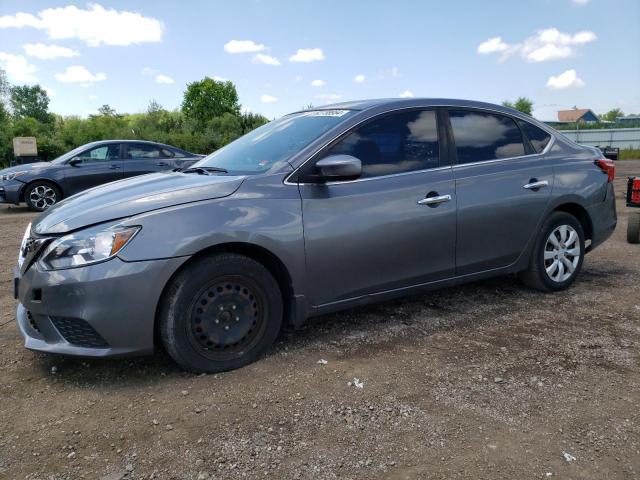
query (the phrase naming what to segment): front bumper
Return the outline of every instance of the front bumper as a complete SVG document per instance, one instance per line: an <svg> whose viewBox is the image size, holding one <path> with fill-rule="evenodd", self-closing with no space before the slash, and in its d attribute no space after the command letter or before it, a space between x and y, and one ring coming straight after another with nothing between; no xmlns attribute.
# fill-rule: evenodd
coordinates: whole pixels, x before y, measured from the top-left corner
<svg viewBox="0 0 640 480"><path fill-rule="evenodd" d="M16 271L18 297L20 302L17 308L17 324L28 349L51 353L89 357L119 357L148 354L154 350L154 328L156 309L164 287L175 271L186 261L187 257L137 262L125 262L117 258L91 266L49 272L40 270L36 263L26 271L22 277Z"/></svg>
<svg viewBox="0 0 640 480"><path fill-rule="evenodd" d="M6 181L0 182L0 204L4 203L9 204L19 204L20 200L21 191L25 184L19 181L15 180Z"/></svg>

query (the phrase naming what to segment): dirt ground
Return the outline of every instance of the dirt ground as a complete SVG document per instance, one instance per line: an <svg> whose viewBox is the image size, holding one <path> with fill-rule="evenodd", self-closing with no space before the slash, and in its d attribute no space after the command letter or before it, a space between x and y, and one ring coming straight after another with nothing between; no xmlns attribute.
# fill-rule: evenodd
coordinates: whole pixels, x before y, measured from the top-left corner
<svg viewBox="0 0 640 480"><path fill-rule="evenodd" d="M617 162L618 227L613 237L586 258L581 276L569 291L546 295L527 289L509 276L314 319L301 331L284 335L268 358L238 371L204 377L183 373L161 352L149 358L114 361L89 361L38 354L24 349L15 324L11 273L24 227L34 216L22 208L0 206L0 479L52 479L367 478L411 479L416 478L520 479L551 478L640 478L640 246L626 243L627 210L622 199L627 175L640 174L640 161Z"/></svg>

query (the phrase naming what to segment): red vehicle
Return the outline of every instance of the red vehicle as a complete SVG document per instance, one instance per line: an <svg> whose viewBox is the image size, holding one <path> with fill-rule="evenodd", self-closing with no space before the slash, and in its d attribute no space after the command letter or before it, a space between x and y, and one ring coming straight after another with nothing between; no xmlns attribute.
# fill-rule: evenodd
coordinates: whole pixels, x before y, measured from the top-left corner
<svg viewBox="0 0 640 480"><path fill-rule="evenodd" d="M627 233L627 241L630 243L640 243L640 181L640 177L628 177L627 198L626 197L627 207L638 208L639 210L632 210L629 214Z"/></svg>

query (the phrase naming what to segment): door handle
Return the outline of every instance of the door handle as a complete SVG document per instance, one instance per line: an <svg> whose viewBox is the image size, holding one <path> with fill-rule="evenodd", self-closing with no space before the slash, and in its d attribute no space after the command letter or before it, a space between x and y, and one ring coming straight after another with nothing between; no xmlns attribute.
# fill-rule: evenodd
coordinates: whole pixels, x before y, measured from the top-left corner
<svg viewBox="0 0 640 480"><path fill-rule="evenodd" d="M533 190L537 190L543 187L547 187L550 183L546 180L542 181L537 181L537 179L532 179L531 178L530 183L523 185L523 188Z"/></svg>
<svg viewBox="0 0 640 480"><path fill-rule="evenodd" d="M158 162L157 164L156 162L156 166L168 166L168 163L162 162Z"/></svg>
<svg viewBox="0 0 640 480"><path fill-rule="evenodd" d="M452 199L451 195L448 194L444 195L439 195L428 197L418 200L418 205L436 206L442 203L448 202Z"/></svg>
<svg viewBox="0 0 640 480"><path fill-rule="evenodd" d="M122 168L118 165L110 165L109 168L110 169L114 170Z"/></svg>

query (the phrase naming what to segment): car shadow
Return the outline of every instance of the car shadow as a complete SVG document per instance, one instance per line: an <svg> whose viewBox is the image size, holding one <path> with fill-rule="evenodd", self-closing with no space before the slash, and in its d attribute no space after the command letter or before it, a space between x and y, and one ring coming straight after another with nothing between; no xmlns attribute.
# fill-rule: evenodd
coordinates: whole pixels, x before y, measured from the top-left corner
<svg viewBox="0 0 640 480"><path fill-rule="evenodd" d="M376 343L389 340L389 331L396 332L400 329L411 329L412 333L426 337L439 332L491 317L487 312L487 305L497 312L505 309L505 303L521 297L527 300L541 293L528 289L517 282L513 276L490 279L355 308L312 318L301 329L294 331L284 330L267 357L307 350L338 350L355 343L351 340L369 336L368 341ZM79 388L127 388L159 383L170 379L194 377L195 375L182 371L162 348L158 347L153 355L128 359L91 359L36 353L36 367L42 376L49 376L52 381ZM478 305L484 305L482 314L475 315Z"/></svg>

